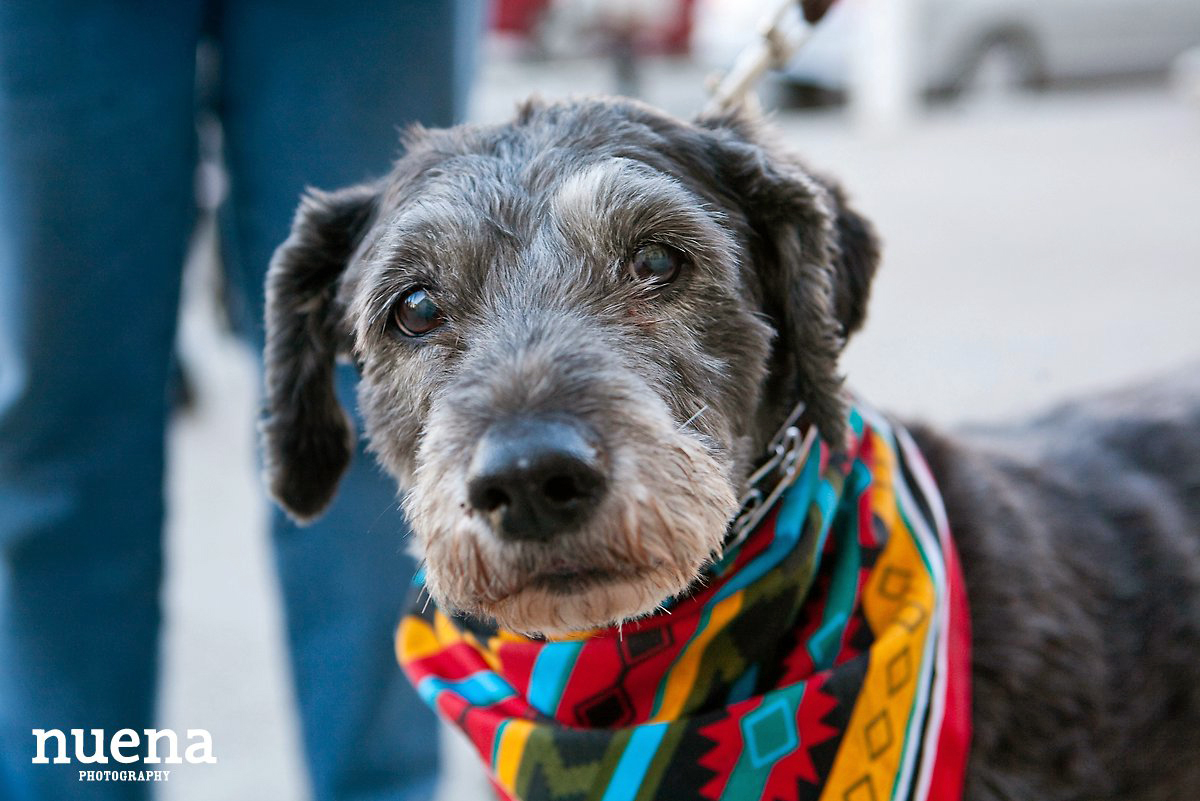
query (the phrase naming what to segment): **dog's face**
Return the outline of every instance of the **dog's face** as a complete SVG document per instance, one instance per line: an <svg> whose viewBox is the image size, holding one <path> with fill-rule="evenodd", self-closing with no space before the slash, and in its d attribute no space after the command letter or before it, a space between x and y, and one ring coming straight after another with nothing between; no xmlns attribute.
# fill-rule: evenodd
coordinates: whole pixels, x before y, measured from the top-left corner
<svg viewBox="0 0 1200 801"><path fill-rule="evenodd" d="M359 400L370 447L407 493L405 502L432 596L445 607L484 616L519 631L551 634L603 625L646 614L689 587L720 546L744 483L770 434L799 399L828 441L841 439L844 412L836 361L846 335L861 323L877 249L867 224L843 205L840 194L762 144L757 125L737 116L686 124L629 101L593 100L553 106L527 105L511 125L414 132L392 174L377 183L307 198L271 266L268 296L268 419L264 425L269 480L276 497L299 519L314 516L328 503L349 457L352 433L331 389L334 356L349 355L361 370Z"/></svg>

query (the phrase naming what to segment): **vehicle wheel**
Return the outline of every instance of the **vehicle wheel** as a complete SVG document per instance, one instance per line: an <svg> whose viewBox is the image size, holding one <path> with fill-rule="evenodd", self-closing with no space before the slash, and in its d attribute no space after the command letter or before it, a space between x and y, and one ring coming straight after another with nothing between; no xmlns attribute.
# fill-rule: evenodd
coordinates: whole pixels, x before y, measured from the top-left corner
<svg viewBox="0 0 1200 801"><path fill-rule="evenodd" d="M966 61L966 65L955 84L953 94L980 97L998 97L1009 96L1023 90L1033 90L1044 88L1046 81L1043 60L1035 42L1028 35L1018 32L1002 32L987 38Z"/></svg>

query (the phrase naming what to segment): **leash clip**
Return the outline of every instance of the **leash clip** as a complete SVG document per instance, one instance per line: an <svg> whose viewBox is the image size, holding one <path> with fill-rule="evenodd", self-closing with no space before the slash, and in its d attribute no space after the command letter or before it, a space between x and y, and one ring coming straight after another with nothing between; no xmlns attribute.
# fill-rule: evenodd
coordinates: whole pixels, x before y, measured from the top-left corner
<svg viewBox="0 0 1200 801"><path fill-rule="evenodd" d="M811 36L814 26L805 19L796 0L777 0L759 24L758 38L739 53L732 67L713 87L711 96L703 111L706 116L726 112L742 104L768 70L784 68L795 53Z"/></svg>

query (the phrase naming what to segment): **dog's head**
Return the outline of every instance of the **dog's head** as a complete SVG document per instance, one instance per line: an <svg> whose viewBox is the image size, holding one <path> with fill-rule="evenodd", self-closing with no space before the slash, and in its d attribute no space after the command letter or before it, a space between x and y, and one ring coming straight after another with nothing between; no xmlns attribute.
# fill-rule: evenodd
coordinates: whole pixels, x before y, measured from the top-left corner
<svg viewBox="0 0 1200 801"><path fill-rule="evenodd" d="M828 443L842 441L845 410L837 361L846 337L862 323L878 250L869 225L845 205L839 191L769 144L759 122L740 114L683 122L631 101L591 100L555 105L527 104L511 124L413 131L393 172L377 183L307 197L270 268L268 294L266 465L271 491L297 519L312 518L329 502L351 453L353 433L331 387L335 357L352 358L360 370L359 399L370 448L408 493L405 503L433 597L445 607L488 617L521 632L561 633L641 616L689 587L719 548L744 483L770 436L798 400Z"/></svg>

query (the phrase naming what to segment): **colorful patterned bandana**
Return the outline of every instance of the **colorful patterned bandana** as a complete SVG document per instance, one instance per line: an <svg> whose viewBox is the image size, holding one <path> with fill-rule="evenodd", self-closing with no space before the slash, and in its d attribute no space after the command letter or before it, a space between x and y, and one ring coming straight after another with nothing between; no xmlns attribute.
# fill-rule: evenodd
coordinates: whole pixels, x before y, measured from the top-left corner
<svg viewBox="0 0 1200 801"><path fill-rule="evenodd" d="M938 492L909 434L860 405L850 415L852 433L846 453L833 455L824 444L810 449L793 482L751 535L710 568L708 584L672 604L669 612L566 640L538 640L447 616L436 609L411 613L400 626L397 647L403 666L425 700L464 730L484 759L500 798L510 801L802 801L958 801L970 732L967 606L960 571Z"/></svg>

